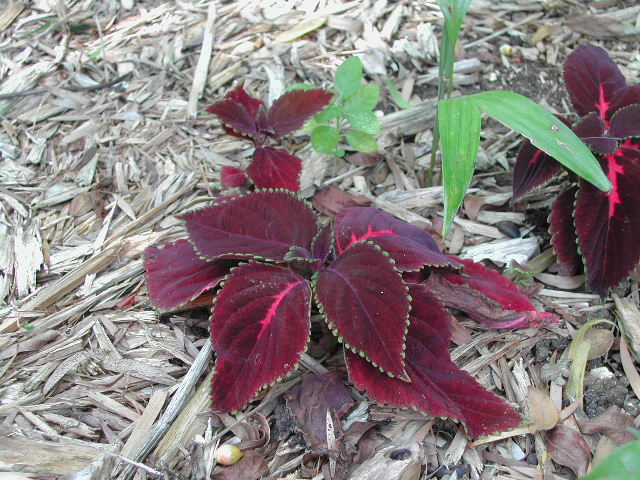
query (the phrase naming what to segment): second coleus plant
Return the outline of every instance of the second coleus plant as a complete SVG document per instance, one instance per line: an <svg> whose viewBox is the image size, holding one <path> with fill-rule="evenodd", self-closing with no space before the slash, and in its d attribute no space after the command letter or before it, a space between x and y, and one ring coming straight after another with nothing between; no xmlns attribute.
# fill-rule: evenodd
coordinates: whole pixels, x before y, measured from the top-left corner
<svg viewBox="0 0 640 480"><path fill-rule="evenodd" d="M244 185L248 177L257 188L284 188L295 191L299 190L299 179L302 168L302 160L296 156L289 154L286 150L268 145L269 141L276 140L302 127L305 121L323 109L330 101L333 95L323 89L293 90L282 95L267 109L261 99L250 96L240 84L236 89L228 93L224 99L207 108L209 112L217 115L225 131L232 136L252 140L255 147L251 164L244 170L227 166L222 169L221 182L223 187L227 188Z"/></svg>
<svg viewBox="0 0 640 480"><path fill-rule="evenodd" d="M570 176L570 182L553 203L550 218L550 227L554 249L559 261L573 274L584 264L588 286L602 295L628 277L640 260L640 85L628 86L623 75L615 63L602 48L592 45L583 45L570 55L564 65L564 79L574 107L581 117L572 129L593 151L614 188L606 194L586 181ZM532 189L543 184L563 170L562 165L526 140L519 151L514 172L514 198L520 197Z"/></svg>
<svg viewBox="0 0 640 480"><path fill-rule="evenodd" d="M489 392L451 361L448 351L451 334L449 313L443 307L447 304L486 324L497 327L537 326L552 319L550 314L538 312L508 279L469 260L462 261L442 254L432 236L373 207L344 208L332 225L321 225L311 207L292 193L284 190L262 190L242 196L222 198L212 205L183 215L189 239L146 250L147 287L154 304L167 310L184 304L210 288L219 285L211 317L211 339L218 358L212 388L213 410L225 412L242 409L259 391L294 370L309 342L314 303L333 333L344 345L349 378L358 389L366 390L375 401L402 407L414 407L435 416L447 416L463 420L470 435L481 435L516 427L522 419L504 400Z"/></svg>

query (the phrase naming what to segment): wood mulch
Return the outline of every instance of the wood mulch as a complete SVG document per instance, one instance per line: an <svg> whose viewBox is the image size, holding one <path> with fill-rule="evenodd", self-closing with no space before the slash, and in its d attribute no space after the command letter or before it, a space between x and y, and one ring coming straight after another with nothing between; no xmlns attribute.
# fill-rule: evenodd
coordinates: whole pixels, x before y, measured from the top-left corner
<svg viewBox="0 0 640 480"><path fill-rule="evenodd" d="M320 373L340 363L340 354L321 363L307 355L297 375L261 394L245 413L221 417L207 415L214 357L208 338L206 309L159 313L151 304L145 288L142 254L147 247L185 236L177 215L217 194L221 166L245 166L251 153L248 143L225 135L205 108L238 82L269 103L295 82L329 86L338 65L352 54L361 56L369 81L379 83L384 93L379 109L384 129L379 138L384 160L373 166L360 167L309 151L303 133L291 138L292 149L305 161L301 190L307 198L329 184L370 199L372 204L400 218L438 231L441 227L442 189L424 183L430 160L437 74L437 48L443 21L435 2L294 0L213 2L114 0L9 2L0 13L0 386L0 472L0 478L77 479L212 478L214 447L233 438L262 437L278 418L283 394L310 372ZM579 43L596 42L606 47L633 84L640 73L640 8L633 1L599 0L588 7L571 0L494 2L475 0L466 21L458 54L456 85L462 94L503 87L519 92L560 113L570 112L560 77L562 61ZM529 413L529 387L541 388L562 411L562 372L548 376L584 319L613 317L615 304L584 290L582 277L563 277L549 270L535 278L543 286L533 301L563 318L560 324L540 330L492 331L463 320L452 358L488 388L509 399L522 412ZM373 404L357 393L362 419L385 423L375 446L408 449L398 467L375 455L349 478L372 478L376 468L387 478L504 479L575 478L574 472L549 460L543 433L523 434L492 442L471 444L458 423ZM476 176L449 239L442 242L449 252L505 266L513 260L523 264L549 248L546 214L559 185L555 182L511 206L511 171L520 137L494 122L485 122ZM266 470L262 478L324 478L320 459L310 460L299 436L272 438L260 450ZM638 400L621 370L619 354L612 351L597 367L607 366L622 384L622 398L601 405L602 409L618 404L639 421ZM399 111L386 88L388 76L414 108ZM618 293L638 306L638 283L630 280ZM594 452L601 435L584 435ZM514 229L524 237L515 241L510 236Z"/></svg>

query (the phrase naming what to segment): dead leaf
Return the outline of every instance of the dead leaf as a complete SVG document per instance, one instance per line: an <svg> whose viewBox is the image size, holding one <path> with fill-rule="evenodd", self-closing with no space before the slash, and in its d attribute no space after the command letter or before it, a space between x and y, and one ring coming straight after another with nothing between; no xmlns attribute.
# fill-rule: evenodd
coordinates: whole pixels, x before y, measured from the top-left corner
<svg viewBox="0 0 640 480"><path fill-rule="evenodd" d="M611 406L603 413L593 418L576 418L581 431L586 434L601 433L607 436L614 442L620 445L634 440L635 436L631 434L628 429L634 427L634 418L616 406Z"/></svg>
<svg viewBox="0 0 640 480"><path fill-rule="evenodd" d="M559 420L559 414L555 406L553 401L547 393L533 387L529 387L528 393L529 401L529 413L533 421L533 422L529 427L530 432L534 433L540 430L548 430L556 426Z"/></svg>
<svg viewBox="0 0 640 480"><path fill-rule="evenodd" d="M4 360L13 356L19 353L34 351L39 349L55 340L59 337L60 333L55 330L47 330L38 334L33 337L19 343L10 346L0 351L0 360Z"/></svg>
<svg viewBox="0 0 640 480"><path fill-rule="evenodd" d="M341 420L354 404L353 400L339 375L335 371L330 373L309 375L298 385L285 394L286 403L298 422L298 427L302 433L309 449L314 452L324 454L329 452L327 441L327 411L331 414L335 429L334 434L336 441L341 441L343 434L341 426Z"/></svg>
<svg viewBox="0 0 640 480"><path fill-rule="evenodd" d="M334 186L330 186L320 191L319 191L312 197L311 202L316 209L323 214L334 217L344 208L358 206L367 206L371 204L371 200L364 196L349 194Z"/></svg>
<svg viewBox="0 0 640 480"><path fill-rule="evenodd" d="M350 163L357 166L371 166L376 164L382 159L382 155L378 153L367 153L360 152L346 156L346 160Z"/></svg>
<svg viewBox="0 0 640 480"><path fill-rule="evenodd" d="M472 337L470 331L466 327L461 324L455 316L450 314L449 316L451 332L451 340L454 344L459 345L464 345L468 344L472 342Z"/></svg>
<svg viewBox="0 0 640 480"><path fill-rule="evenodd" d="M467 216L470 220L475 221L479 213L481 208L485 202L485 198L481 197L470 194L465 196L464 201L464 209Z"/></svg>
<svg viewBox="0 0 640 480"><path fill-rule="evenodd" d="M615 294L613 294L613 298L616 305L618 320L622 328L623 333L627 340L629 348L637 361L640 361L640 311L633 301L628 298L620 298Z"/></svg>
<svg viewBox="0 0 640 480"><path fill-rule="evenodd" d="M236 463L230 466L223 467L219 466L214 469L213 476L213 480L257 480L263 477L264 474L268 472L269 468L263 456L251 450L243 452L244 456Z"/></svg>
<svg viewBox="0 0 640 480"><path fill-rule="evenodd" d="M640 36L640 28L636 27L631 23L619 21L604 15L581 15L568 18L563 22L575 32L579 33L591 38L603 39L607 39L625 37L630 37L634 38Z"/></svg>
<svg viewBox="0 0 640 480"><path fill-rule="evenodd" d="M590 343L589 352L587 357L588 361L597 358L607 353L613 344L614 336L610 330L602 329L591 329L585 333L585 339L589 339Z"/></svg>
<svg viewBox="0 0 640 480"><path fill-rule="evenodd" d="M546 445L550 457L557 463L570 468L579 476L586 475L591 458L591 449L581 433L565 425L557 425L548 435Z"/></svg>

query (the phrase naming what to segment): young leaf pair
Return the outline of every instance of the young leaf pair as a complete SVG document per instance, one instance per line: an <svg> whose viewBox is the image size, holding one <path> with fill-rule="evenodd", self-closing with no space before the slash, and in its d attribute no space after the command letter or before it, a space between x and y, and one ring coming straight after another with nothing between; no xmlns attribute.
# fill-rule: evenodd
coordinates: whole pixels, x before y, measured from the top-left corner
<svg viewBox="0 0 640 480"><path fill-rule="evenodd" d="M149 248L146 253L147 287L154 303L163 308L173 308L219 284L211 318L211 339L218 358L213 383L213 409L221 411L240 410L262 389L294 370L308 344L311 328L312 298L332 331L345 346L347 368L352 382L375 400L396 406L417 408L436 416L450 416L464 421L471 435L481 435L518 426L521 417L500 398L484 390L469 374L457 368L448 355L451 332L445 304L461 310L481 322L498 327L535 326L552 320L551 315L538 312L508 279L477 264L442 255L431 235L370 206L343 209L332 225L321 226L313 210L290 191L261 190L246 195L223 198L212 205L183 215L189 238L160 248Z"/></svg>
<svg viewBox="0 0 640 480"><path fill-rule="evenodd" d="M305 121L323 109L334 95L322 89L294 90L281 95L268 110L261 100L251 96L239 85L236 89L228 93L224 99L207 108L209 112L217 115L225 131L232 136L252 140L255 148L251 164L244 170L227 166L223 167L221 182L223 187L227 188L244 185L247 181L247 176L258 188L284 188L294 191L299 190L299 179L302 168L302 160L296 156L289 154L286 150L266 145L268 140L276 140L302 127Z"/></svg>
<svg viewBox="0 0 640 480"><path fill-rule="evenodd" d="M616 64L602 48L592 45L582 45L570 55L564 63L564 80L574 108L581 117L572 127L574 132L594 153L613 188L606 194L584 180L569 175L570 183L552 205L550 220L553 246L559 260L569 272L575 273L584 263L588 287L602 295L628 277L640 260L640 94L640 85L629 86ZM526 140L519 150L514 171L513 197L520 197L532 189L545 183L562 171L562 165ZM567 120L561 119L565 124L570 125Z"/></svg>
<svg viewBox="0 0 640 480"><path fill-rule="evenodd" d="M359 57L353 56L344 61L336 71L335 80L335 89L337 94L334 99L334 103L313 118L305 128L311 131L311 144L316 151L340 157L344 156L345 151L339 148L342 132L341 128L345 121L350 125L351 129L344 133L345 140L356 151L366 153L378 152L378 146L374 136L380 132L380 122L374 111L379 100L380 88L377 84L362 84L363 76L363 66Z"/></svg>

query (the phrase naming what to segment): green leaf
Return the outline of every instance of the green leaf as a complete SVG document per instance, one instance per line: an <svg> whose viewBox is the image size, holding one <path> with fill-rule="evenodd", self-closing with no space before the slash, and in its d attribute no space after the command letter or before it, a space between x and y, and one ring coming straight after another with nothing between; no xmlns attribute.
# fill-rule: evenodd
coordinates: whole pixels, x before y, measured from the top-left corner
<svg viewBox="0 0 640 480"><path fill-rule="evenodd" d="M380 121L373 111L355 111L347 114L345 116L352 127L363 133L370 134L378 134L380 131Z"/></svg>
<svg viewBox="0 0 640 480"><path fill-rule="evenodd" d="M314 129L311 135L311 142L314 149L319 152L329 154L334 154L340 139L340 135L337 129L333 127L325 125L321 125Z"/></svg>
<svg viewBox="0 0 640 480"><path fill-rule="evenodd" d="M354 93L347 97L344 103L345 110L346 112L367 111L372 111L378 103L380 94L380 87L375 84L368 84L366 85L361 85Z"/></svg>
<svg viewBox="0 0 640 480"><path fill-rule="evenodd" d="M387 76L386 79L388 89L392 99L395 104L401 109L407 109L412 108L412 105L403 98L401 94L398 90L395 84L392 80L390 76Z"/></svg>
<svg viewBox="0 0 640 480"><path fill-rule="evenodd" d="M331 105L319 113L314 116L315 120L319 123L327 123L331 120L339 117L343 114L344 108L342 105Z"/></svg>
<svg viewBox="0 0 640 480"><path fill-rule="evenodd" d="M470 96L474 104L488 115L528 138L534 145L554 158L559 162L604 192L611 190L611 183L602 170L598 162L586 145L571 130L545 109L528 98L510 91L494 90L475 94Z"/></svg>
<svg viewBox="0 0 640 480"><path fill-rule="evenodd" d="M480 137L481 115L479 108L468 96L455 98L441 101L438 107L438 121L441 134L442 156L442 172L444 191L444 221L443 238L447 237L449 228L458 209L461 204L472 177L476 160Z"/></svg>
<svg viewBox="0 0 640 480"><path fill-rule="evenodd" d="M363 77L363 69L361 61L357 56L349 58L342 63L336 72L335 79L335 86L340 96L347 97L355 92L359 87Z"/></svg>
<svg viewBox="0 0 640 480"><path fill-rule="evenodd" d="M640 480L640 440L636 440L623 445L616 449L600 463L595 466L589 474L580 478L579 480Z"/></svg>
<svg viewBox="0 0 640 480"><path fill-rule="evenodd" d="M364 133L356 131L351 131L344 134L350 146L351 146L356 150L360 152L367 153L373 153L378 151L378 146L375 138L371 135Z"/></svg>
<svg viewBox="0 0 640 480"><path fill-rule="evenodd" d="M299 90L297 89L304 90L309 90L319 88L309 83L297 83L286 87L285 91Z"/></svg>
<svg viewBox="0 0 640 480"><path fill-rule="evenodd" d="M472 0L438 0L438 4L444 16L444 34L442 38L440 53L439 74L439 86L438 99L444 98L445 76L450 79L449 86L449 93L451 92L452 86L452 81L455 58L455 49L464 18Z"/></svg>

